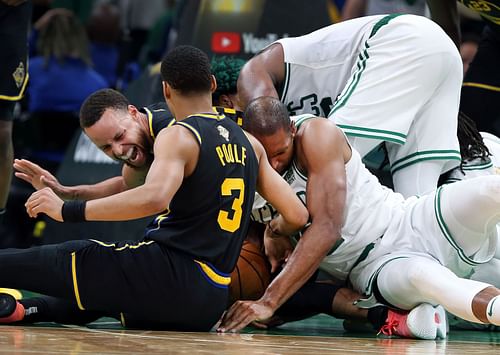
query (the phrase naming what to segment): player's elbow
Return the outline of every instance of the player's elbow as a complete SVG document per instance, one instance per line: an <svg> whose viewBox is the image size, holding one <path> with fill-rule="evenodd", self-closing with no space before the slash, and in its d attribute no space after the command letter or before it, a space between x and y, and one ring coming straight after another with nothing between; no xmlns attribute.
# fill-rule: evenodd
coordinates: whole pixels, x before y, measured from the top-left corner
<svg viewBox="0 0 500 355"><path fill-rule="evenodd" d="M159 214L163 212L167 209L169 204L168 197L161 193L158 193L158 191L145 191L143 199L144 203L143 207L145 212L149 215L154 215Z"/></svg>
<svg viewBox="0 0 500 355"><path fill-rule="evenodd" d="M150 215L154 215L159 214L163 212L168 208L168 204L164 200L156 199L152 200L154 201L150 201L149 208Z"/></svg>

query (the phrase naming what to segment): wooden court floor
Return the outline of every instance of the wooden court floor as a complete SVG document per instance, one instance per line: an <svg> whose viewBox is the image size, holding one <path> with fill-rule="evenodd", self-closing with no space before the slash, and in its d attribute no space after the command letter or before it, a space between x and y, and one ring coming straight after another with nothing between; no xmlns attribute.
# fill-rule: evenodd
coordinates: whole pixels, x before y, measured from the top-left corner
<svg viewBox="0 0 500 355"><path fill-rule="evenodd" d="M64 326L48 324L29 327L13 326L0 326L0 354L134 354L138 353L161 354L241 354L245 355L258 354L360 354L492 354L500 354L500 333L479 331L452 331L447 340L429 341L402 339L391 339L379 337L369 334L356 334L344 332L341 322L326 316L317 316L307 320L288 324L272 331L265 331L248 329L242 334L190 333L155 331L137 331L121 329L118 323L109 319L104 319L92 324L88 327Z"/></svg>

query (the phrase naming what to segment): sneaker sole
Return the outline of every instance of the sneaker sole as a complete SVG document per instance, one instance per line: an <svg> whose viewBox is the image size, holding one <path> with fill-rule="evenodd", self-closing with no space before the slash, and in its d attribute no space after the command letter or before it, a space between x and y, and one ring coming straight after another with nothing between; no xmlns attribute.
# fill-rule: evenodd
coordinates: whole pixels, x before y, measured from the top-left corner
<svg viewBox="0 0 500 355"><path fill-rule="evenodd" d="M435 319L436 317L439 322L438 321L436 325L437 325L436 336L437 338L444 339L446 338L449 331L449 327L446 312L444 308L440 305L439 305L435 307Z"/></svg>
<svg viewBox="0 0 500 355"><path fill-rule="evenodd" d="M415 308L408 314L407 323L408 328L414 337L427 340L433 340L437 338L446 338L447 330L447 323L445 311L441 306L434 307L427 303L423 303Z"/></svg>

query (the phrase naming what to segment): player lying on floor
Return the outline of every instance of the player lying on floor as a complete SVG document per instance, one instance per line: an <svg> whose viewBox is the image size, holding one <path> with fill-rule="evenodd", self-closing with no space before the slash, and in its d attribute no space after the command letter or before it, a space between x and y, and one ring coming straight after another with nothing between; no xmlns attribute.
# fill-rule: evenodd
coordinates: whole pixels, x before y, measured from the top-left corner
<svg viewBox="0 0 500 355"><path fill-rule="evenodd" d="M259 300L252 302L236 302L226 314L218 330L223 331L237 331L252 321L269 318L286 300L306 282L322 262L327 265L329 272L336 277L350 282L356 290L367 297L357 304L365 306L383 303L405 310L420 309L412 334L429 339L446 336L446 324L444 312L434 306L441 304L449 311L467 320L479 323L500 324L500 290L486 283L462 278L471 274L476 265L490 261L495 253L497 242L496 224L500 219L500 176L487 176L447 185L428 195L406 199L384 187L362 164L358 153L351 148L343 133L331 122L308 115L300 116L291 124L286 108L276 98L263 97L255 100L245 111L245 127L263 143L272 166L289 182L297 193L305 196L312 221L288 259L282 271L273 281ZM279 261L286 252L277 240L286 239L278 229L269 240L276 248Z"/></svg>
<svg viewBox="0 0 500 355"><path fill-rule="evenodd" d="M500 140L495 136L485 132L478 132L473 121L460 111L458 118L458 137L461 149L462 159L462 165L444 175L441 180L445 183L454 182L479 176L494 175L500 166L497 158L500 154ZM328 296L318 292L315 297L300 297L301 302L291 307L287 307L285 312L280 307L270 321L261 322L261 326L273 326L282 324L289 320L302 319L305 315L318 313L307 311L318 310L315 306L320 298ZM500 288L500 248L497 247L496 253L490 261L476 266L470 279L487 283ZM451 329L498 330L497 326L490 324L481 324L464 320L456 315L448 313L447 318ZM369 318L372 326L378 324L383 328L382 332L387 333L392 316L390 312L385 324L380 319L372 316L377 313L368 312ZM359 330L366 331L371 327L358 322L353 322L347 317L348 321L343 324L349 330L354 331ZM384 308L377 309L378 314L384 314ZM328 264L325 264L326 270L328 270ZM295 294L292 299L299 297ZM371 311L378 308L370 308Z"/></svg>

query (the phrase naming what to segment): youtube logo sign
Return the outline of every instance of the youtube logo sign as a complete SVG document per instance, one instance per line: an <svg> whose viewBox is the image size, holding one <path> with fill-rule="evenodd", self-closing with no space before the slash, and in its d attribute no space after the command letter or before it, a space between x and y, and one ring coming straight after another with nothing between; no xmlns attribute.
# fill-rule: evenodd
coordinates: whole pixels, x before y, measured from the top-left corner
<svg viewBox="0 0 500 355"><path fill-rule="evenodd" d="M215 32L212 34L211 47L212 52L216 53L235 54L240 52L241 48L241 37L239 33L235 32Z"/></svg>

